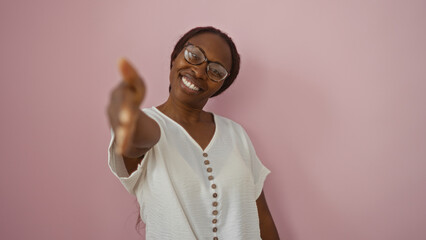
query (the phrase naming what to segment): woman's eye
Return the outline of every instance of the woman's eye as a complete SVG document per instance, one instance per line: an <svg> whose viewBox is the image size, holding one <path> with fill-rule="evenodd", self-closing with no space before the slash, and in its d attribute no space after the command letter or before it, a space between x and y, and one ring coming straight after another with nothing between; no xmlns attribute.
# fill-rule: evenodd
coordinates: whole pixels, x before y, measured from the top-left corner
<svg viewBox="0 0 426 240"><path fill-rule="evenodd" d="M200 58L196 53L190 52L189 51L190 58L194 60L199 60Z"/></svg>
<svg viewBox="0 0 426 240"><path fill-rule="evenodd" d="M210 71L213 75L218 77L222 77L222 75L220 71L216 69L210 69Z"/></svg>

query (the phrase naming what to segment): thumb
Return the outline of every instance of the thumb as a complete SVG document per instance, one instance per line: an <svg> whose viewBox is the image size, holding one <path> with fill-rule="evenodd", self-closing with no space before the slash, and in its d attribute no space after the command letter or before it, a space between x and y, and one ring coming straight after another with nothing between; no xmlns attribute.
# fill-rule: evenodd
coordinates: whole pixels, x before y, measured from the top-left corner
<svg viewBox="0 0 426 240"><path fill-rule="evenodd" d="M136 95L135 96L135 102L139 105L143 99L145 95L145 85L142 78L140 76L137 72L135 68L132 66L128 60L124 58L120 58L118 64L118 66L124 82L125 82L131 87L135 90Z"/></svg>
<svg viewBox="0 0 426 240"><path fill-rule="evenodd" d="M119 67L119 69L124 80L130 84L134 85L131 83L136 79L140 78L136 70L130 63L127 59L123 58L120 58L118 63Z"/></svg>

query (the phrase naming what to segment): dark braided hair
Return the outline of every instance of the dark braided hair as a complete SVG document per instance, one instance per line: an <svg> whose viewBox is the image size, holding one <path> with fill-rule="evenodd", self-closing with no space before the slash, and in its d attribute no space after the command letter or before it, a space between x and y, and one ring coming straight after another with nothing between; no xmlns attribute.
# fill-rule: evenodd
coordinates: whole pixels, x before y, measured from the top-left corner
<svg viewBox="0 0 426 240"><path fill-rule="evenodd" d="M176 44L172 53L171 56L170 68L172 68L172 63L183 49L187 41L191 38L199 34L204 33L212 33L216 34L224 39L227 43L231 51L232 60L232 64L231 69L229 74L224 81L222 86L212 97L216 96L220 94L224 91L233 83L239 72L240 66L240 56L232 39L225 33L220 30L215 28L211 26L205 27L197 27L192 29L183 35ZM170 92L170 86L169 89Z"/></svg>

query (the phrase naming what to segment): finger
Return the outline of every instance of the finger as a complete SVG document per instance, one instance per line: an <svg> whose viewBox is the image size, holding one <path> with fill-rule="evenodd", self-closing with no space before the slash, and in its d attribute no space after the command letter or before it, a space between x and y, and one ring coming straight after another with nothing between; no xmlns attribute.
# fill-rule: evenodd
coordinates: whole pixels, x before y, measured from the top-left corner
<svg viewBox="0 0 426 240"><path fill-rule="evenodd" d="M126 106L123 106L119 113L119 122L122 124L126 125L130 123L131 117L131 113L130 109Z"/></svg>
<svg viewBox="0 0 426 240"><path fill-rule="evenodd" d="M120 125L120 122L125 123L129 122L128 121L128 115L126 109L123 114L121 111L124 108L132 108L134 104L133 94L134 96L135 92L127 88L122 87L118 87L112 91L109 104L107 110L108 115L109 119L111 125L114 129ZM127 83L121 82L125 85Z"/></svg>
<svg viewBox="0 0 426 240"><path fill-rule="evenodd" d="M116 149L117 153L125 154L128 149L129 149L133 139L133 134L135 130L135 125L137 117L137 115L136 111L129 110L131 109L129 108L125 108L120 111L119 116L120 125L117 127L116 131L117 141L117 145Z"/></svg>
<svg viewBox="0 0 426 240"><path fill-rule="evenodd" d="M115 131L115 130L119 125L120 124L118 118L116 116L116 111L113 105L110 104L107 108L107 112L108 118L110 125L111 128Z"/></svg>
<svg viewBox="0 0 426 240"><path fill-rule="evenodd" d="M122 148L124 139L125 137L124 128L120 126L115 129L115 140L116 144L115 151L117 154L122 154L123 150Z"/></svg>

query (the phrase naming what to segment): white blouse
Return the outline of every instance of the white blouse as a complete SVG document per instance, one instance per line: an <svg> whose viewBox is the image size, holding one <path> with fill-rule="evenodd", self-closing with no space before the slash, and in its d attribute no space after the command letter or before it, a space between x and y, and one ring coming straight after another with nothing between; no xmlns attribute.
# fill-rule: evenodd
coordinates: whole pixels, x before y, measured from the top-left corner
<svg viewBox="0 0 426 240"><path fill-rule="evenodd" d="M194 239L245 240L260 239L259 223L256 200L260 196L265 178L271 172L260 161L257 156L250 140L244 129L238 124L224 117L213 115L216 127L214 135L207 147L203 150L183 127L154 107L142 109L146 114L157 122L161 130L161 136L157 144L148 151L135 171L129 177L121 155L114 154L114 132L109 147L108 161L111 170L117 176L128 192L136 196L139 204L141 217L146 226L146 240L163 240L172 239L187 240Z"/></svg>

